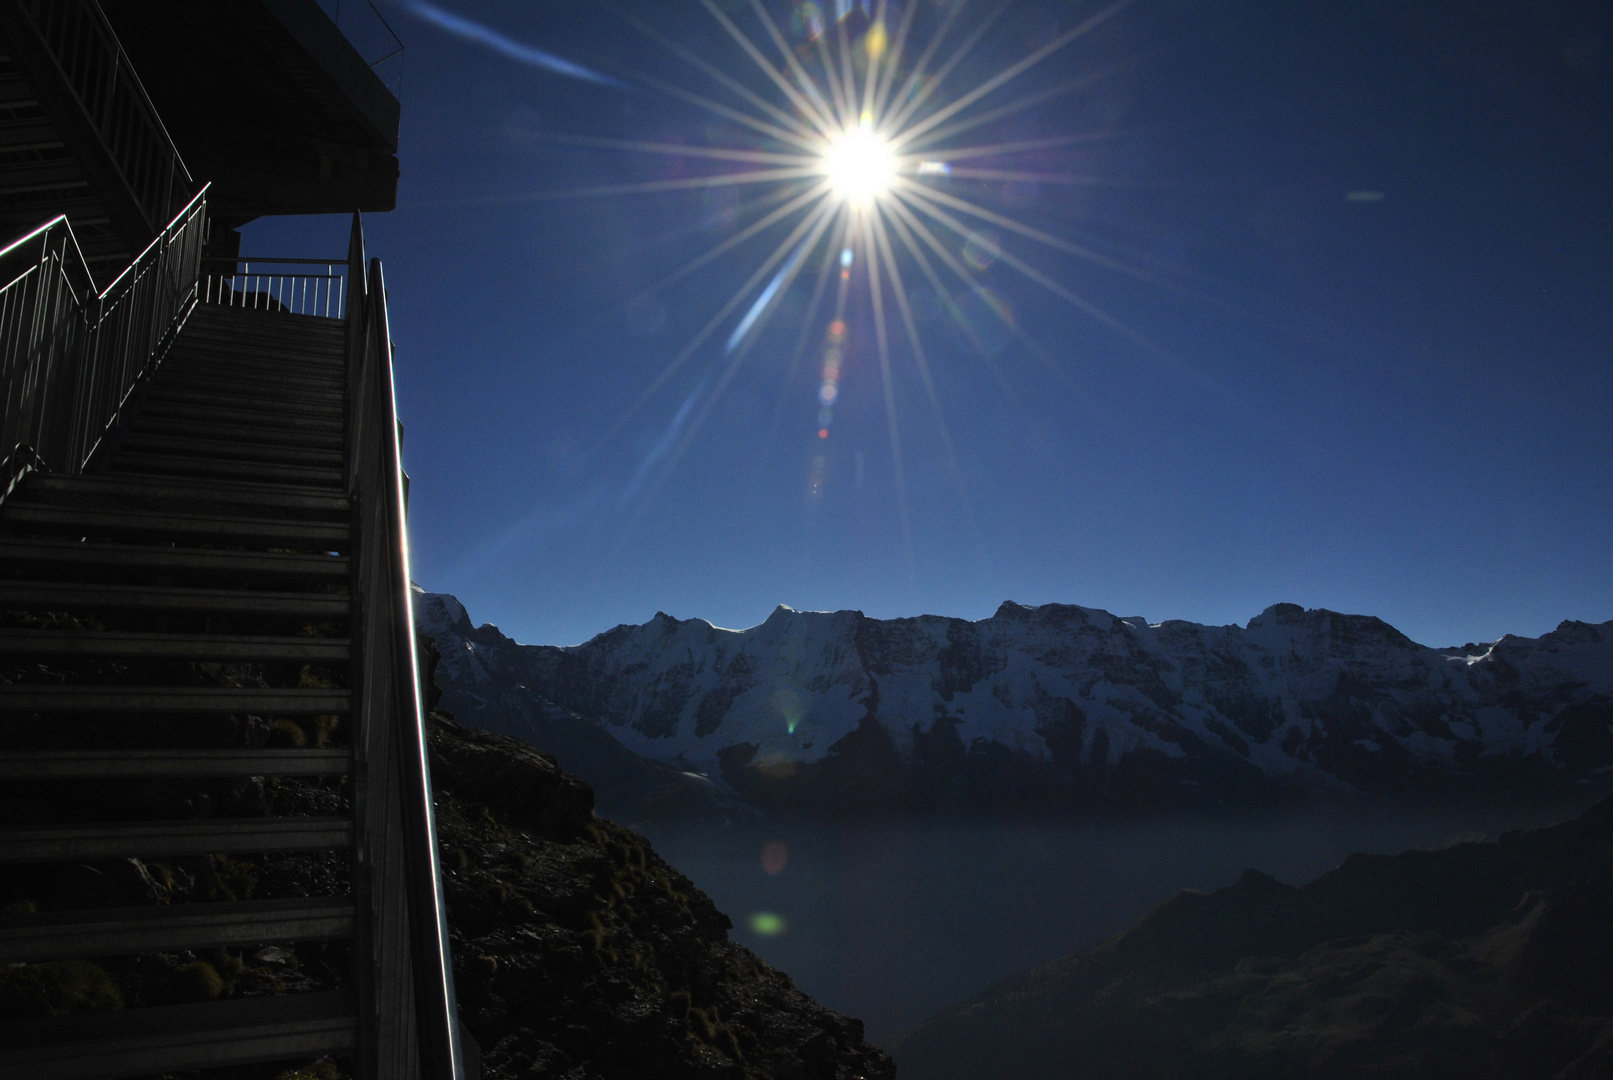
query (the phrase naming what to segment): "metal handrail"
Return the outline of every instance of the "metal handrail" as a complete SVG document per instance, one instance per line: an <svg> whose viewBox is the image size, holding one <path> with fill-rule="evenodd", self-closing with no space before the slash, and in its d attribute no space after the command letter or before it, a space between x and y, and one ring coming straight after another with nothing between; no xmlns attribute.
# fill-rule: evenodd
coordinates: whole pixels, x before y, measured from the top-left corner
<svg viewBox="0 0 1613 1080"><path fill-rule="evenodd" d="M345 318L347 297L350 286L347 260L324 260L281 258L204 258L199 303L270 310L340 319ZM324 267L324 273L271 272L262 268L265 263L272 267L293 266Z"/></svg>
<svg viewBox="0 0 1613 1080"><path fill-rule="evenodd" d="M67 218L59 215L0 250L0 356L0 502L28 471L39 470L73 475L83 472L117 424L131 393L158 365L195 304L206 221L206 185L112 283L98 293Z"/></svg>
<svg viewBox="0 0 1613 1080"><path fill-rule="evenodd" d="M371 976L359 981L362 996L359 1075L368 1077L421 1076L437 1080L465 1080L428 763L411 594L405 499L384 275L378 258L366 267L361 218L354 213L347 272L352 285L347 309L348 403L346 481L355 520L353 670L357 672L354 794L359 841L354 870L355 902L372 913L355 951ZM408 911L402 927L397 915L400 898Z"/></svg>

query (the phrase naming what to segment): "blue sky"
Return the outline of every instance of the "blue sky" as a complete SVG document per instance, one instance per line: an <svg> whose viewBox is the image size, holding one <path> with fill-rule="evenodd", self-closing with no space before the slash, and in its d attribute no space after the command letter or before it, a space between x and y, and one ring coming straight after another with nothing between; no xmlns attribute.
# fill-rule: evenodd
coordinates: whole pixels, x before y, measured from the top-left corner
<svg viewBox="0 0 1613 1080"><path fill-rule="evenodd" d="M736 627L759 623L774 606L984 618L1003 600L1091 604L1125 615L1240 624L1278 600L1378 615L1428 645L1455 644L1613 616L1613 16L1595 4L1248 4L1138 0L980 103L979 110L1048 89L1046 100L956 141L1091 136L1080 143L991 162L1028 180L937 179L937 187L1105 258L1097 263L996 227L969 252L960 236L936 235L990 292L933 296L913 263L901 264L934 383L935 409L892 310L888 407L866 286L854 285L833 422L819 439L826 314L804 319L825 242L768 309L728 381L726 344L767 279L634 411L634 403L785 237L792 218L660 291L648 287L757 218L781 184L727 185L590 198L551 197L569 189L698 177L741 165L579 144L577 137L765 150L754 132L677 97L667 87L745 104L603 5L445 2L386 9L406 43L399 209L367 219L369 249L386 263L406 440L416 578L525 642L570 643L662 611ZM1101 9L1067 0L1016 0L947 79L934 102L968 89ZM697 2L622 5L769 101L788 102ZM345 251L344 220L269 219L246 226L246 253L316 255ZM1106 315L1120 333L1014 268L1015 259ZM908 525L904 531L888 421L895 411ZM914 0L919 29L945 17L941 0ZM766 44L760 25L727 1L736 22ZM953 25L965 28L990 6L978 0ZM768 3L790 35L793 5ZM852 11L853 43L869 21Z"/></svg>

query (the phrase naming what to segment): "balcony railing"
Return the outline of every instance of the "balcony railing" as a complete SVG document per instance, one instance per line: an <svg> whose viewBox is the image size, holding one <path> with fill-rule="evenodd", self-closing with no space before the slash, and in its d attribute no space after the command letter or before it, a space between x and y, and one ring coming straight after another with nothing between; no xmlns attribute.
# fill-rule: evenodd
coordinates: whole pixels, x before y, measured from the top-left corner
<svg viewBox="0 0 1613 1080"><path fill-rule="evenodd" d="M206 221L205 187L106 289L98 292L66 217L57 217L0 250L0 501L30 469L73 475L84 471L116 424L132 392L156 368L195 303Z"/></svg>
<svg viewBox="0 0 1613 1080"><path fill-rule="evenodd" d="M346 318L350 268L346 262L285 258L254 258L248 260L204 259L198 299L203 303L335 318Z"/></svg>

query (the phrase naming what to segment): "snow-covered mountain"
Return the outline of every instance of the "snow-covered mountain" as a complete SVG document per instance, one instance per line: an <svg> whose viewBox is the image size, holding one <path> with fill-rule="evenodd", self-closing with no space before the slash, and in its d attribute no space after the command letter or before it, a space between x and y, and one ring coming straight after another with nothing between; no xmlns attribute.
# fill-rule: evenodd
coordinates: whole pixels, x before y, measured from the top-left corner
<svg viewBox="0 0 1613 1080"><path fill-rule="evenodd" d="M1078 807L1138 808L1222 802L1240 804L1322 791L1425 794L1448 791L1541 789L1613 782L1613 624L1564 623L1553 633L1444 650L1418 645L1379 619L1278 603L1241 627L1126 618L1079 606L1006 604L979 622L931 616L879 621L855 611L799 612L781 606L764 623L741 632L659 614L645 625L622 625L576 647L520 646L489 625L476 628L453 596L417 593L417 620L444 654L437 674L446 706L477 726L511 731L510 708L548 710L553 723L608 734L633 756L684 776L705 775L756 805L807 810L958 809L1036 812Z"/></svg>

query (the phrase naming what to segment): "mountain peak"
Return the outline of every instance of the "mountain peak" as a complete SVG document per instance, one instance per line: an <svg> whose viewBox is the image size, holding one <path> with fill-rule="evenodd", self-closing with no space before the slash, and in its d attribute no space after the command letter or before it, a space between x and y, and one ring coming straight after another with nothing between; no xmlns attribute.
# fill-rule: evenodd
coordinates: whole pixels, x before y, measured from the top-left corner
<svg viewBox="0 0 1613 1080"><path fill-rule="evenodd" d="M1011 798L989 777L1023 776L1010 797L1045 809L1135 797L1150 806L1274 797L1279 790L1435 791L1438 784L1479 782L1471 761L1483 756L1487 775L1544 776L1599 784L1613 762L1606 726L1613 716L1613 625L1567 624L1543 638L1503 638L1488 662L1456 666L1446 652L1420 646L1377 618L1274 603L1243 628L1123 617L1078 605L1001 603L993 620L922 617L885 619L776 606L761 627L729 632L659 613L646 625L617 627L577 647L506 647L484 628L469 639L469 620L449 597L421 605L422 629L442 637L443 669L464 693L450 709L491 709L501 685L591 719L623 748L669 766L705 772L759 807L777 799L815 806L846 799L928 800L938 807Z"/></svg>
<svg viewBox="0 0 1613 1080"><path fill-rule="evenodd" d="M1247 624L1249 628L1270 623L1281 624L1290 623L1302 618L1306 613L1306 609L1302 606L1294 603L1280 602L1269 606Z"/></svg>

